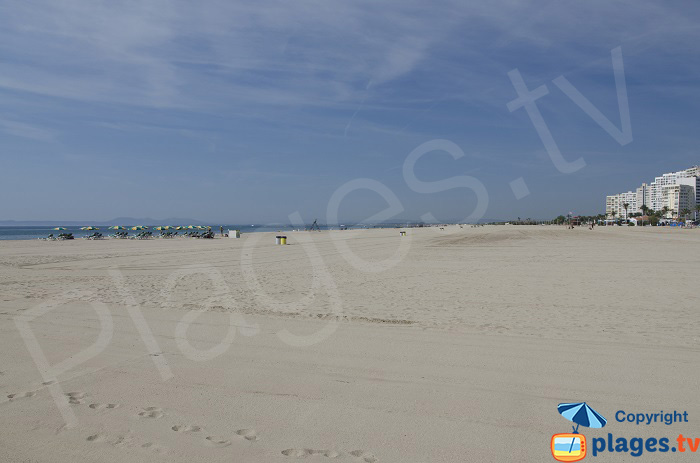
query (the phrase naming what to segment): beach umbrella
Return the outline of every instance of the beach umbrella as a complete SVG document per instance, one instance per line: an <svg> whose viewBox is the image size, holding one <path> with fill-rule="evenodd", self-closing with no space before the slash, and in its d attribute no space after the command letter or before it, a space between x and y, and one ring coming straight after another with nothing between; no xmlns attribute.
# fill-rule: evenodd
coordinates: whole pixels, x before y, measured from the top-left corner
<svg viewBox="0 0 700 463"><path fill-rule="evenodd" d="M188 226L187 225L187 229L195 229L196 227L192 225Z"/></svg>
<svg viewBox="0 0 700 463"><path fill-rule="evenodd" d="M594 428L601 428L605 426L607 422L607 420L584 402L582 403L563 403L558 405L558 411L563 417L577 424L574 433L576 433L579 425Z"/></svg>
<svg viewBox="0 0 700 463"><path fill-rule="evenodd" d="M114 226L109 227L109 229L114 230L123 230L127 228L122 226L116 225Z"/></svg>
<svg viewBox="0 0 700 463"><path fill-rule="evenodd" d="M584 402L582 403L563 403L558 405L557 409L562 416L576 424L575 429L572 425L574 435L578 433L578 429L580 425L592 428L601 428L605 426L608 421L601 415ZM572 450L575 441L575 437L572 441L569 452Z"/></svg>
<svg viewBox="0 0 700 463"><path fill-rule="evenodd" d="M66 230L66 228L64 227L56 227L52 229L56 230Z"/></svg>

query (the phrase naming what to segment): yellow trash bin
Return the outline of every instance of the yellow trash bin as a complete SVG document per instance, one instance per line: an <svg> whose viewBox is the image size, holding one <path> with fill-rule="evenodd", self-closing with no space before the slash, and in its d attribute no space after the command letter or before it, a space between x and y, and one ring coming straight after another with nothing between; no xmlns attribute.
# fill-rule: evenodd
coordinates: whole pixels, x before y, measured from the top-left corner
<svg viewBox="0 0 700 463"><path fill-rule="evenodd" d="M282 245L286 245L287 243L287 237L285 236L281 236L280 239L280 244Z"/></svg>

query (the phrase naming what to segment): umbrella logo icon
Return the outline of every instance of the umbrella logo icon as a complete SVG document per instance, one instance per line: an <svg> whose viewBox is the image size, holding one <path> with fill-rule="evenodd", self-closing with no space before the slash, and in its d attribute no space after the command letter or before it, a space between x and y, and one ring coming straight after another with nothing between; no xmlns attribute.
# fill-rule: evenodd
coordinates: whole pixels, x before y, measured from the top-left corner
<svg viewBox="0 0 700 463"><path fill-rule="evenodd" d="M584 402L580 403L563 403L558 405L558 412L567 419L576 424L575 428L572 424L573 433L566 433L556 434L552 436L551 445L552 456L558 461L567 462L572 462L582 460L586 455L587 449L585 436L578 433L579 426L583 426L593 428L603 428L607 422L605 418Z"/></svg>

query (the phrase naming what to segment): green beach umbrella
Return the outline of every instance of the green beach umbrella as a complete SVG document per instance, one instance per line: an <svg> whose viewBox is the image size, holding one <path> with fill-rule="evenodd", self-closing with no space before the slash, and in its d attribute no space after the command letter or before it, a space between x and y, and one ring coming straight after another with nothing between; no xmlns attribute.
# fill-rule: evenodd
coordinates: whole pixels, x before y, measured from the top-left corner
<svg viewBox="0 0 700 463"><path fill-rule="evenodd" d="M52 229L56 230L66 230L66 228L64 227L56 227Z"/></svg>

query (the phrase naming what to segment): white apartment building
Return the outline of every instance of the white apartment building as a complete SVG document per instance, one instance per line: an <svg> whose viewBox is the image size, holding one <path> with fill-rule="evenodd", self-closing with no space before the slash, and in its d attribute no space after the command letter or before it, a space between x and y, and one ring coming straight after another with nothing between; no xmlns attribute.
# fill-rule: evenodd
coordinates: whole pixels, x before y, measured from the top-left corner
<svg viewBox="0 0 700 463"><path fill-rule="evenodd" d="M695 205L690 209L693 210L696 205L700 205L700 176L689 176L691 177L679 178L678 183L682 185L686 185L690 186L693 190L692 194L695 199Z"/></svg>
<svg viewBox="0 0 700 463"><path fill-rule="evenodd" d="M625 193L621 193L616 195L607 196L606 201L606 215L612 217L613 210L615 214L615 218L627 219L630 214L637 212L637 192L630 191ZM624 207L626 203L627 208Z"/></svg>
<svg viewBox="0 0 700 463"><path fill-rule="evenodd" d="M641 213L643 205L654 211L662 210L666 206L670 211L666 217L674 217L686 208L694 212L696 205L700 204L700 166L694 166L678 172L667 173L655 178L653 182L649 184L644 183L633 192L631 191L606 197L606 214L609 218L614 210L615 217L625 219L632 213ZM628 206L626 213L624 207L625 202Z"/></svg>
<svg viewBox="0 0 700 463"><path fill-rule="evenodd" d="M650 192L650 198L649 207L654 210L659 210L666 206L667 206L663 195L664 187L671 185L677 185L683 179L697 178L700 173L700 166L695 166L688 169L681 171L663 174L662 176L656 177L654 182L649 186Z"/></svg>
<svg viewBox="0 0 700 463"><path fill-rule="evenodd" d="M679 184L664 186L662 195L663 199L662 210L665 206L669 211L666 215L667 218L676 217L683 213L686 210L693 212L694 210L696 201L695 196L695 189L689 185L685 184Z"/></svg>
<svg viewBox="0 0 700 463"><path fill-rule="evenodd" d="M650 202L650 191L649 186L644 182L636 191L636 203L635 213L641 213L644 205L649 206Z"/></svg>

